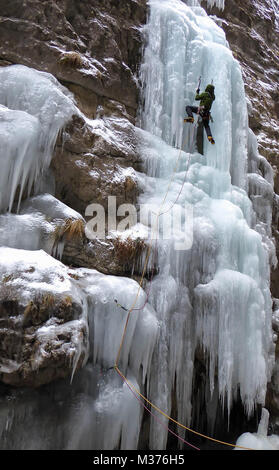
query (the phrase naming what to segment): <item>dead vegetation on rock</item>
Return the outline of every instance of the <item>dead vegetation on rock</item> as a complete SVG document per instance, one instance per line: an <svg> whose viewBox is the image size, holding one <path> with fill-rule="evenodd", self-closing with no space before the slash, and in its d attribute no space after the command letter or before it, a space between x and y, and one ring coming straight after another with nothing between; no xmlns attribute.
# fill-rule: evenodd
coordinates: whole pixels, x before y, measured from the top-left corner
<svg viewBox="0 0 279 470"><path fill-rule="evenodd" d="M81 55L77 52L72 51L74 52L67 52L62 54L59 59L59 65L60 65L65 68L72 68L77 69L81 68L84 64L84 61Z"/></svg>
<svg viewBox="0 0 279 470"><path fill-rule="evenodd" d="M85 235L85 224L83 220L81 219L70 219L70 218L65 221L63 225L61 225L57 226L54 232L54 238L56 242L58 242L62 240L78 240L82 239Z"/></svg>
<svg viewBox="0 0 279 470"><path fill-rule="evenodd" d="M22 323L24 327L31 326L36 326L46 321L51 317L54 316L58 318L69 319L69 317L72 317L71 311L72 307L72 298L69 296L67 296L58 302L55 299L54 295L50 294L46 294L41 297L39 297L29 301L23 312L23 321Z"/></svg>
<svg viewBox="0 0 279 470"><path fill-rule="evenodd" d="M135 262L139 260L142 255L147 248L147 244L144 240L139 238L133 239L130 237L123 239L119 236L112 241L114 246L116 257L118 258L119 262L124 264L128 266Z"/></svg>

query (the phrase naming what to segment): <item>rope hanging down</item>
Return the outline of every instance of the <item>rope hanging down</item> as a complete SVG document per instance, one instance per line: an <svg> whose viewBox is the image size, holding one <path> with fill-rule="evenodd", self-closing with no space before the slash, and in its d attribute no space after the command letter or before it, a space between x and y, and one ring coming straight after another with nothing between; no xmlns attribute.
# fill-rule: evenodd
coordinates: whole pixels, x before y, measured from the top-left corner
<svg viewBox="0 0 279 470"><path fill-rule="evenodd" d="M115 362L114 369L126 384L131 391L143 400L160 414L178 426L187 431L198 436L222 445L244 450L255 450L250 448L239 446L219 440L198 432L182 424L168 415L149 400L138 390L133 385L118 368L120 356L126 334L130 316L133 310L142 310L143 307L137 309L135 308L143 283L152 248L152 243L153 237L151 237L151 241L149 245L137 293L131 307L128 309L124 307L115 300L117 306L127 312L127 316L121 340L117 355ZM177 171L182 151L182 146L184 146L184 141L180 148L179 155L168 185L167 190L159 209L156 219L156 241L157 239L159 217L162 215L161 209L165 203L168 194L175 175ZM183 183L184 187L188 170L187 168ZM188 442L183 440L188 446L194 447ZM183 189L181 189L176 200L177 201ZM154 414L146 407L145 407L150 414ZM146 305L147 301L146 299L144 306ZM140 403L144 406L141 400ZM188 162L189 165L190 158ZM194 139L194 132L193 137Z"/></svg>
<svg viewBox="0 0 279 470"><path fill-rule="evenodd" d="M120 372L118 369L117 371L125 384L126 383L129 389L135 397L144 408L145 410L149 412L151 416L153 416L155 420L159 422L161 426L168 430L168 432L172 434L176 437L182 442L186 444L196 450L200 450L199 448L195 446L188 442L173 431L160 420L144 403L130 385L124 378L124 377Z"/></svg>

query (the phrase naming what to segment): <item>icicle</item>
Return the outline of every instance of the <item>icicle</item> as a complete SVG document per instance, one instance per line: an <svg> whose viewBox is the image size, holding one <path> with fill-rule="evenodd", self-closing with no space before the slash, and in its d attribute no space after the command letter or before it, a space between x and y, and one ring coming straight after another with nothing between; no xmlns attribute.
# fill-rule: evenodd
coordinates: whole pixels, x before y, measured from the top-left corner
<svg viewBox="0 0 279 470"><path fill-rule="evenodd" d="M205 0L207 1L207 5L210 7L216 6L218 8L223 10L225 6L225 0ZM189 6L191 7L195 7L200 6L201 1L199 0L181 0Z"/></svg>
<svg viewBox="0 0 279 470"><path fill-rule="evenodd" d="M95 444L98 449L108 450L117 449L120 443L120 450L127 450L136 449L138 444L141 418L142 416L142 408L131 392L126 384L122 382L120 378L115 375L109 374L105 376L99 385L100 389L100 393L99 397L96 401L94 408L95 416L94 422L98 424L93 431ZM136 389L140 388L134 377L129 376L128 379Z"/></svg>
<svg viewBox="0 0 279 470"><path fill-rule="evenodd" d="M0 184L1 188L0 209L11 211L19 187L17 210L19 208L24 190L29 195L32 189L33 184L48 167L52 157L53 150L59 131L75 112L75 107L70 94L53 76L21 65L15 65L1 68L0 73L0 155L1 169Z"/></svg>
<svg viewBox="0 0 279 470"><path fill-rule="evenodd" d="M225 0L206 0L209 7L217 6L216 7L223 10L225 6Z"/></svg>

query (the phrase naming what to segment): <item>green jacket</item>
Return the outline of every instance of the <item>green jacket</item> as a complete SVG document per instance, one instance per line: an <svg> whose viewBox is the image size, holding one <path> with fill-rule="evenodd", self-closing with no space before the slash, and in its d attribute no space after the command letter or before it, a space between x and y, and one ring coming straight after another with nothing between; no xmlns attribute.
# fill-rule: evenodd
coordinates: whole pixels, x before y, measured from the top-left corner
<svg viewBox="0 0 279 470"><path fill-rule="evenodd" d="M199 94L197 92L195 99L195 100L200 101L200 106L204 106L206 110L210 111L210 110L215 99L214 89L215 89L213 85L208 85L203 93Z"/></svg>

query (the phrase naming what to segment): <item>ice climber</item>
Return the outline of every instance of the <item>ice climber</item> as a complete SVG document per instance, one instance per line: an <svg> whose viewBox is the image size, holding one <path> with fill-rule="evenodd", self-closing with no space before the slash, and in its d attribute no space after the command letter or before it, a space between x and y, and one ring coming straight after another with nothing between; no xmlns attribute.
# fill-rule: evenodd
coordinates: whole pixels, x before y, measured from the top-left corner
<svg viewBox="0 0 279 470"><path fill-rule="evenodd" d="M195 100L200 102L200 107L192 106L186 106L186 110L188 117L184 119L184 123L185 122L193 123L194 121L193 113L198 114L202 119L203 125L207 134L208 140L211 144L216 144L212 136L211 131L209 124L209 120L212 119L210 111L214 100L215 100L215 96L214 92L215 88L212 84L208 84L204 92L200 94L200 90L199 87L196 91L196 95Z"/></svg>

